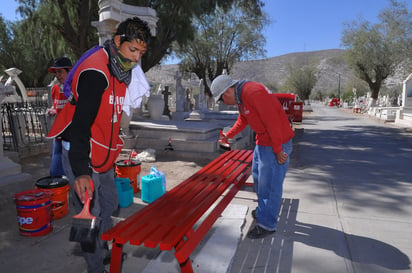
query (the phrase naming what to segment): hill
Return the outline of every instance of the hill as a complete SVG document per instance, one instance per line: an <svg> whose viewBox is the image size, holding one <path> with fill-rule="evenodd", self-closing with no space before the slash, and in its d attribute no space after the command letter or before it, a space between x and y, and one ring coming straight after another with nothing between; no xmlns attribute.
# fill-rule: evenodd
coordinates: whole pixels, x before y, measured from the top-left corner
<svg viewBox="0 0 412 273"><path fill-rule="evenodd" d="M232 70L232 76L235 78L245 78L261 82L270 86L282 86L285 82L288 72L288 66L298 64L310 64L316 66L319 72L318 76L319 80L314 90L325 90L338 89L339 73L341 76L341 83L352 77L352 73L348 67L344 59L344 50L333 49L331 50L327 50L308 52L293 53L261 60L248 61L237 63Z"/></svg>
<svg viewBox="0 0 412 273"><path fill-rule="evenodd" d="M318 71L318 81L311 94L317 91L324 93L328 93L332 91L336 92L340 83L341 89L347 84L353 82L355 77L346 62L344 56L345 51L340 49L330 49L318 51L292 53L270 58L239 62L235 64L230 74L235 79L243 78L263 83L271 88L281 87L284 83L287 76L289 65L298 64L311 64L317 67ZM156 87L158 84L169 85L173 91L175 84L175 76L178 69L178 65L174 64L172 65L163 65L155 67L146 73L148 80ZM198 87L198 78L193 76L190 80L183 81L184 86ZM401 83L401 77L394 77L387 80L388 84Z"/></svg>

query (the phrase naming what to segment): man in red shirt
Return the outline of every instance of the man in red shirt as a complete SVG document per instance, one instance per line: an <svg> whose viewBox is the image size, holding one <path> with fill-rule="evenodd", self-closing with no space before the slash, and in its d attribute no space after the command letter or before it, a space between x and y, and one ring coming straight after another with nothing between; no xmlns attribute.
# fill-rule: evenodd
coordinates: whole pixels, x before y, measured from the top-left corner
<svg viewBox="0 0 412 273"><path fill-rule="evenodd" d="M55 76L58 81L58 83L53 86L51 91L52 103L52 107L47 110L47 112L50 116L54 116L58 114L63 108L67 101L66 97L63 90L63 85L72 67L72 64L69 58L64 57L60 57L55 59L53 65L47 70L51 73L55 73ZM62 162L62 144L61 139L62 138L58 137L53 140L53 149L51 157L51 163L49 171L51 177L63 176L64 172Z"/></svg>
<svg viewBox="0 0 412 273"><path fill-rule="evenodd" d="M289 163L289 157L292 150L292 140L294 133L281 104L272 92L262 84L255 82L243 80L233 80L229 75L221 75L214 79L211 85L211 92L216 102L221 101L228 105L237 105L239 112L237 120L232 128L220 138L225 141L240 133L248 124L256 134L256 143L252 166L252 172L254 183L254 189L258 198L258 205L256 209L252 211L252 215L256 220L256 224L254 228L248 232L247 236L252 239L261 238L275 232L278 215L280 209L283 190L283 183Z"/></svg>

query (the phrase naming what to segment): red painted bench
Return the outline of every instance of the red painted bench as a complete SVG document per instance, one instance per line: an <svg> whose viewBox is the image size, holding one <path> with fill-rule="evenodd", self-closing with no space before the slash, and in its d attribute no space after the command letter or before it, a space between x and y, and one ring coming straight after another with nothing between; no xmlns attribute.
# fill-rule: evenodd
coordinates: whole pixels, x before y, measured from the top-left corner
<svg viewBox="0 0 412 273"><path fill-rule="evenodd" d="M181 271L185 273L193 272L190 255L243 185L251 173L251 165L253 152L249 150L233 150L224 153L187 179L166 193L161 197L102 234L102 240L113 241L112 248L110 273L120 273L123 245L127 243L138 246L142 244L146 247L153 248L159 246L159 250L170 250L175 249L175 256L180 265ZM207 212L200 223L197 222ZM213 206L212 210L208 211Z"/></svg>

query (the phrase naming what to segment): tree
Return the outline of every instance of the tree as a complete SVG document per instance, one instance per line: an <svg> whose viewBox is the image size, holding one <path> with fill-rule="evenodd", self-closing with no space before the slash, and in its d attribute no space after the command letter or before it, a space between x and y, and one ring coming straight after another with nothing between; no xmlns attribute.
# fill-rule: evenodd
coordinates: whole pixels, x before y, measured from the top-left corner
<svg viewBox="0 0 412 273"><path fill-rule="evenodd" d="M411 52L412 15L408 10L405 2L399 2L395 0L391 0L389 7L381 12L379 17L381 21L379 24L371 24L365 21L355 21L347 25L346 29L343 31L342 42L347 49L347 56L348 64L352 67L359 78L367 83L371 91L373 100L372 105L376 103L381 86L387 78L395 73L397 67L411 56L406 54Z"/></svg>
<svg viewBox="0 0 412 273"><path fill-rule="evenodd" d="M4 19L0 14L0 64L2 71L5 69L15 66L15 59L14 61L15 52L12 35L12 32L11 23L4 20Z"/></svg>
<svg viewBox="0 0 412 273"><path fill-rule="evenodd" d="M214 12L216 6L220 7L224 10L228 10L233 3L237 3L240 7L249 7L249 11L253 9L254 14L261 14L261 0L171 0L125 0L124 3L142 6L148 6L156 10L158 18L156 36L151 41L149 46L150 50L142 57L142 67L145 72L152 67L159 64L164 57L170 56L173 52L175 46L185 46L188 42L192 41L195 36L197 29L192 23L194 19Z"/></svg>
<svg viewBox="0 0 412 273"><path fill-rule="evenodd" d="M79 0L73 0L69 1L61 0L19 0L20 5L18 11L23 19L27 19L29 26L30 24L46 29L50 38L56 39L54 43L61 43L62 38L73 55L77 59L87 50L98 43L97 30L90 23L98 20L98 0L91 0L87 1Z"/></svg>
<svg viewBox="0 0 412 273"><path fill-rule="evenodd" d="M205 14L196 18L193 23L196 29L194 39L182 45L178 45L176 50L177 54L182 60L180 65L182 70L195 73L201 79L205 79L205 92L210 96L210 90L207 83L222 73L225 68L229 74L235 62L247 59L251 57L263 56L265 52L263 48L265 41L261 31L267 19L263 13L256 13L256 8L245 7L238 4L233 4L231 8L226 11L222 8L217 7L213 13L209 14ZM256 3L261 8L263 4Z"/></svg>
<svg viewBox="0 0 412 273"><path fill-rule="evenodd" d="M0 23L0 59L3 70L8 68L15 67L23 71L24 72L18 76L26 86L34 87L39 86L44 86L44 83L38 79L43 79L45 74L48 74L47 70L48 64L48 59L44 54L48 45L42 34L43 29L34 24L27 25L27 22L16 22L18 23L4 22L2 17Z"/></svg>
<svg viewBox="0 0 412 273"><path fill-rule="evenodd" d="M316 84L317 80L317 70L314 66L310 65L305 65L295 64L289 66L288 71L288 75L286 80L286 84L290 90L292 90L298 95L300 99L304 100L308 100L313 88Z"/></svg>

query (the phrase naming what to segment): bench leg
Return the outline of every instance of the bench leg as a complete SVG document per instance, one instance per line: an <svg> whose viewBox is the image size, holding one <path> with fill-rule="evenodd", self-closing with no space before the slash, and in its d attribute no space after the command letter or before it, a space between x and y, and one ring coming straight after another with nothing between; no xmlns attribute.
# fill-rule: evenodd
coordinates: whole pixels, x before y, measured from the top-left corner
<svg viewBox="0 0 412 273"><path fill-rule="evenodd" d="M180 264L181 272L184 273L193 273L192 262L191 264L190 256L187 260Z"/></svg>
<svg viewBox="0 0 412 273"><path fill-rule="evenodd" d="M119 273L121 272L122 260L122 256L123 252L122 247L123 249L123 244L119 244L115 242L115 239L113 242L111 253L111 254L110 273Z"/></svg>

